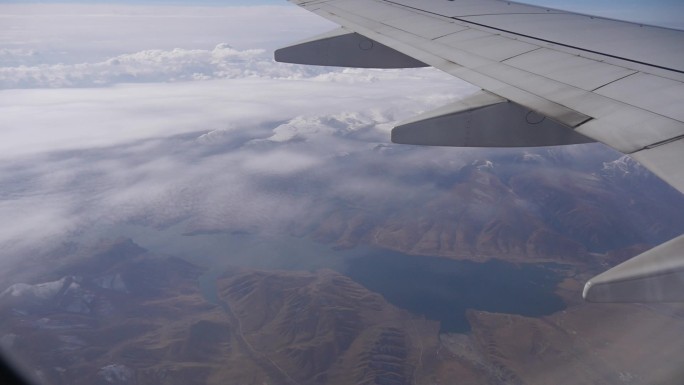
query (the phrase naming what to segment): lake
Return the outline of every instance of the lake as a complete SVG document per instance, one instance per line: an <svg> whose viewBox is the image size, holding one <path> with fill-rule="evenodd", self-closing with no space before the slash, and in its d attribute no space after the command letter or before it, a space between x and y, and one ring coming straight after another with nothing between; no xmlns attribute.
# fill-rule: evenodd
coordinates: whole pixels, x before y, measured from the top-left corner
<svg viewBox="0 0 684 385"><path fill-rule="evenodd" d="M152 251L179 256L209 269L199 282L207 300L215 301L215 278L228 267L241 266L262 269L305 270L311 271L323 268L330 268L348 276L369 289L382 295L395 306L440 322L442 332L464 333L471 329L464 312L470 309L535 317L552 314L565 308L565 304L555 292L556 285L564 278L559 264L515 264L496 259L481 263L434 257L408 255L399 252L360 246L350 250L334 250L328 245L320 244L309 239L286 236L266 236L258 234L233 234L217 233L182 236L181 226L161 229L130 225L119 228L119 235L130 237L136 242Z"/></svg>
<svg viewBox="0 0 684 385"><path fill-rule="evenodd" d="M381 294L393 305L441 322L441 332L464 333L471 329L465 314L467 309L473 309L535 317L548 315L564 309L565 305L561 298L554 292L557 285L563 278L556 264L513 264L498 259L482 263L421 256L413 256L391 251L376 251L367 256L348 260L346 274L369 289Z"/></svg>

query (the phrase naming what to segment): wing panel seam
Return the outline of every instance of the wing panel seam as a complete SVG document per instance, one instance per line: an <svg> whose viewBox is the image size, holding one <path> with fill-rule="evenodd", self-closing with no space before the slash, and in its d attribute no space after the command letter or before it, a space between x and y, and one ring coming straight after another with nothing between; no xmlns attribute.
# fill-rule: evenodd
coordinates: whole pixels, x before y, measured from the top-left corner
<svg viewBox="0 0 684 385"><path fill-rule="evenodd" d="M629 153L633 154L641 151L653 149L670 143L675 142L681 139L684 139L684 134L682 135L676 136L672 138L661 141L645 146L642 148L636 151Z"/></svg>
<svg viewBox="0 0 684 385"><path fill-rule="evenodd" d="M425 10L394 2L390 0L381 0L384 2L393 4L397 6L403 7L435 15L482 27L488 28L494 30L539 41L577 50L591 53L625 61L650 67L675 72L675 73L684 74L684 70L680 70L637 60L623 57L589 49L558 42L512 31L501 28L490 26L486 24L463 19L460 17L453 17L442 15L438 13Z"/></svg>
<svg viewBox="0 0 684 385"><path fill-rule="evenodd" d="M684 74L684 71L636 60L623 57L602 52L579 47L568 44L562 43L525 34L510 31L505 29L494 27L484 24L453 17L453 19L479 26L511 34L556 45L591 53L638 64L645 65L650 67L657 68L674 72Z"/></svg>
<svg viewBox="0 0 684 385"><path fill-rule="evenodd" d="M499 61L502 63L508 60L536 51L541 49L545 47L538 47L529 51L523 52L504 59Z"/></svg>
<svg viewBox="0 0 684 385"><path fill-rule="evenodd" d="M614 83L622 80L629 77L634 75L640 73L639 71L635 71L631 73L619 78L602 85L591 90L591 92L594 92L602 88Z"/></svg>
<svg viewBox="0 0 684 385"><path fill-rule="evenodd" d="M462 15L458 17L468 17L489 16L513 15L530 15L553 14L558 14L556 15L566 14L566 12L511 12L507 13L491 13L466 15ZM455 18L448 16L441 15L441 16L451 18ZM387 1L396 4L398 4L393 2ZM410 6L405 6L410 8ZM428 12L430 11L425 11Z"/></svg>

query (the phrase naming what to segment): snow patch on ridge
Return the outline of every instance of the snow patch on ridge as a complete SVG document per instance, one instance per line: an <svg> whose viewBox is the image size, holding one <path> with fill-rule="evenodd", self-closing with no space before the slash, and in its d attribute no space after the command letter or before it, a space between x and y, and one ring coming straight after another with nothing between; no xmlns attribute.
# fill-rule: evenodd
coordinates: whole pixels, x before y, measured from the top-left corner
<svg viewBox="0 0 684 385"><path fill-rule="evenodd" d="M98 376L100 377L109 383L116 384L125 384L130 382L133 378L133 370L124 365L118 364L111 364L101 368L98 372Z"/></svg>
<svg viewBox="0 0 684 385"><path fill-rule="evenodd" d="M48 300L55 297L64 287L68 277L64 277L57 281L49 282L33 285L22 283L18 283L11 286L1 293L0 294L0 298L8 296L15 297L33 296L38 299L44 300Z"/></svg>

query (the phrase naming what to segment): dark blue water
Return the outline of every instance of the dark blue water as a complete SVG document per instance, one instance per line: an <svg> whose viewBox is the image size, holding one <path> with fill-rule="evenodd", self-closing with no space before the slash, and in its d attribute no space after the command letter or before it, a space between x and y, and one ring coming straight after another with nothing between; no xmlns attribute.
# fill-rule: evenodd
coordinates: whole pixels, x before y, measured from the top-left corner
<svg viewBox="0 0 684 385"><path fill-rule="evenodd" d="M519 265L497 260L481 263L451 260L443 258L412 256L394 252L379 251L371 255L350 260L346 274L369 289L383 295L388 301L396 306L441 322L441 332L465 333L471 329L465 314L467 309L473 309L535 317L552 314L565 308L564 301L553 292L563 277L557 264L527 264Z"/></svg>

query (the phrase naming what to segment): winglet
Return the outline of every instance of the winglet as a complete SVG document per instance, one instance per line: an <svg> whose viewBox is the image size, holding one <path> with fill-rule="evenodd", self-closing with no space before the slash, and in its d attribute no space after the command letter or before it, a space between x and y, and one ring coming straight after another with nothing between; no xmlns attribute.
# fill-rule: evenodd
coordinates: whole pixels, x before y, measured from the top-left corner
<svg viewBox="0 0 684 385"><path fill-rule="evenodd" d="M593 278L586 283L582 296L589 302L684 302L684 235L680 236L643 253Z"/></svg>
<svg viewBox="0 0 684 385"><path fill-rule="evenodd" d="M480 91L462 100L423 114L401 123L393 129L391 139L393 143L439 146L472 147L527 147L561 145L593 142L593 140L580 134L569 127L487 91Z"/></svg>

